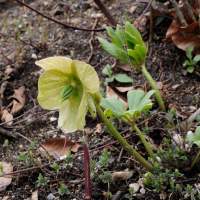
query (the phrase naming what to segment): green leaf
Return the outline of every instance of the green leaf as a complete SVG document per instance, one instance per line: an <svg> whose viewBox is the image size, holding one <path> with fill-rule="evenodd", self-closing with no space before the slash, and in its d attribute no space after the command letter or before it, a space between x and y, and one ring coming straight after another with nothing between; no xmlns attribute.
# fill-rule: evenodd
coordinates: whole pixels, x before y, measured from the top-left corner
<svg viewBox="0 0 200 200"><path fill-rule="evenodd" d="M197 62L200 61L200 55L196 55L193 60L193 61Z"/></svg>
<svg viewBox="0 0 200 200"><path fill-rule="evenodd" d="M124 48L122 46L124 45L124 41L123 38L120 38L111 27L106 27L106 29L108 33L109 36L111 37L112 41L113 44L120 48Z"/></svg>
<svg viewBox="0 0 200 200"><path fill-rule="evenodd" d="M113 115L118 118L122 117L126 117L126 115L124 114L126 111L126 109L123 103L119 100L115 98L111 97L109 98L102 98L102 100L100 104L100 106L102 106L105 110L106 108L105 113L106 114L104 115L109 116Z"/></svg>
<svg viewBox="0 0 200 200"><path fill-rule="evenodd" d="M194 68L195 67L191 66L187 68L187 70L189 73L193 73L194 69Z"/></svg>
<svg viewBox="0 0 200 200"><path fill-rule="evenodd" d="M195 131L195 135L199 141L200 139L200 126L198 126Z"/></svg>
<svg viewBox="0 0 200 200"><path fill-rule="evenodd" d="M117 33L118 37L123 38L122 29L121 31L121 27L118 23L116 29L116 35Z"/></svg>
<svg viewBox="0 0 200 200"><path fill-rule="evenodd" d="M107 87L109 82L113 82L114 80L114 76L110 78L106 78L105 81L105 87L106 85Z"/></svg>
<svg viewBox="0 0 200 200"><path fill-rule="evenodd" d="M142 45L143 41L141 36L139 32L135 26L131 24L127 21L125 25L125 30L132 35L137 39L139 45Z"/></svg>
<svg viewBox="0 0 200 200"><path fill-rule="evenodd" d="M99 41L103 47L106 52L112 56L119 59L120 60L125 63L128 64L125 51L122 50L124 49L120 49L116 46L110 43L106 40L102 38L98 38ZM125 55L124 57L123 54L120 53L123 52Z"/></svg>
<svg viewBox="0 0 200 200"><path fill-rule="evenodd" d="M139 57L136 51L131 49L128 49L128 53L130 57L131 56L137 64L139 61ZM134 63L133 63L131 64L136 64Z"/></svg>
<svg viewBox="0 0 200 200"><path fill-rule="evenodd" d="M127 97L128 99L129 111L126 112L126 115L127 113L130 117L130 113L133 117L136 117L143 111L147 109L152 108L152 103L150 99L149 99L156 91L153 90L149 91L145 96L145 92L142 90L132 90L128 92Z"/></svg>
<svg viewBox="0 0 200 200"><path fill-rule="evenodd" d="M194 50L194 46L192 45L188 47L186 51L186 55L191 61L192 57L192 51Z"/></svg>
<svg viewBox="0 0 200 200"><path fill-rule="evenodd" d="M134 82L133 81L131 78L124 74L119 74L113 77L119 82L124 83Z"/></svg>
<svg viewBox="0 0 200 200"><path fill-rule="evenodd" d="M128 42L133 44L129 46L128 43L127 44L127 48L133 49L134 51L134 47L136 43L137 45L139 43L136 37L130 33L126 31L125 30L124 36L125 34L126 42Z"/></svg>
<svg viewBox="0 0 200 200"><path fill-rule="evenodd" d="M183 66L187 66L188 64L188 67L191 63L187 60L183 63Z"/></svg>
<svg viewBox="0 0 200 200"><path fill-rule="evenodd" d="M200 147L200 141L194 141L194 145L195 144Z"/></svg>
<svg viewBox="0 0 200 200"><path fill-rule="evenodd" d="M108 78L111 78L112 70L111 71L111 67L108 63L106 66L102 71L102 73L108 76L110 77Z"/></svg>

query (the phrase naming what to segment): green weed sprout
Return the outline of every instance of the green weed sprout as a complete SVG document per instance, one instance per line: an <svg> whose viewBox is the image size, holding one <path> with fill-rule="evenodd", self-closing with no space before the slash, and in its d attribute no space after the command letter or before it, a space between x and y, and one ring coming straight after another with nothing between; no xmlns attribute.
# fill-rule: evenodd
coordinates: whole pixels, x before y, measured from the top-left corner
<svg viewBox="0 0 200 200"><path fill-rule="evenodd" d="M138 134L144 145L154 162L158 162L152 150L145 139L141 132L135 123L136 122L139 115L145 110L152 108L152 103L150 99L149 99L156 91L153 90L149 91L145 96L145 92L141 90L132 90L127 93L128 104L129 106L129 110L126 110L125 106L124 105L121 101L117 99L112 97L108 98L102 98L100 105L107 110L104 112L107 117L112 116L114 115L115 117L120 118L125 122L130 125L131 125L133 131L134 129Z"/></svg>
<svg viewBox="0 0 200 200"><path fill-rule="evenodd" d="M186 51L186 56L187 56L189 60L186 60L183 65L184 66L188 66L187 70L189 73L193 73L193 72L196 66L197 67L198 67L197 64L200 60L200 55L196 55L193 59L192 56L193 58L192 52L194 49L194 45L193 47L192 45L188 47Z"/></svg>
<svg viewBox="0 0 200 200"><path fill-rule="evenodd" d="M42 174L40 173L37 181L35 182L39 183L37 185L38 187L42 186L47 187L48 185L46 184L50 181L45 177L43 178Z"/></svg>
<svg viewBox="0 0 200 200"><path fill-rule="evenodd" d="M131 24L127 21L125 24L125 29L124 34L125 42L124 42L122 29L120 25L117 25L116 32L110 27L106 27L108 34L111 38L112 39L112 43L110 43L106 40L102 38L99 38L99 41L107 53L116 58L117 58L127 64L129 64L127 59L126 48L127 48L128 55L132 66L133 67L141 71L147 79L152 88L152 89L156 91L155 96L158 103L163 112L164 111L166 110L161 96L157 87L153 79L146 69L145 66L145 60L147 53L147 48L138 30Z"/></svg>
<svg viewBox="0 0 200 200"><path fill-rule="evenodd" d="M135 198L133 196L134 192L134 188L132 187L129 188L129 193L125 194L125 198L130 199L128 200L133 200Z"/></svg>
<svg viewBox="0 0 200 200"><path fill-rule="evenodd" d="M187 137L188 142L189 141L193 141L193 143L197 145L199 148L200 146L200 126L198 126L195 131L195 135L191 134L188 134ZM190 171L191 171L196 163L200 155L200 152L199 152L196 157L192 164L191 164L189 172Z"/></svg>
<svg viewBox="0 0 200 200"><path fill-rule="evenodd" d="M77 130L83 130L85 123L85 118L88 109L94 118L97 110L99 115L102 119L112 135L118 140L123 148L127 151L150 172L153 172L154 169L152 165L148 162L133 148L131 146L119 133L111 123L106 116L100 106L101 99L101 95L99 91L99 80L96 72L93 67L83 62L74 60L73 61L69 58L63 57L51 57L36 62L36 64L43 68L45 71L39 78L38 86L39 90L38 99L39 104L44 108L50 110L59 109L59 119L58 124L65 133L73 132ZM66 89L70 84L73 88L73 92L70 92ZM148 108L149 104L143 105ZM60 96L61 92L64 95ZM66 91L63 93L64 89ZM69 89L71 90L71 86Z"/></svg>
<svg viewBox="0 0 200 200"><path fill-rule="evenodd" d="M62 196L66 194L66 195L70 195L70 191L68 190L64 184L63 185L62 183L61 188L58 189L58 193Z"/></svg>
<svg viewBox="0 0 200 200"><path fill-rule="evenodd" d="M113 182L112 176L114 175L110 172L108 171L106 171L105 173L104 171L104 175L99 175L99 178L105 183L109 182Z"/></svg>

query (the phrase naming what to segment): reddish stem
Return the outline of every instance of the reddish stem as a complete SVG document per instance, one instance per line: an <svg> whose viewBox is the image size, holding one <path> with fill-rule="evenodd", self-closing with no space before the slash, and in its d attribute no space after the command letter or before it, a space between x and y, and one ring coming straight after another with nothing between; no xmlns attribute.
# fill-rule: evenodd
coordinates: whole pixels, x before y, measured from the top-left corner
<svg viewBox="0 0 200 200"><path fill-rule="evenodd" d="M87 136L85 130L83 131L84 137L84 161L85 177L85 200L91 200L91 192L90 177L90 162L89 158L88 143Z"/></svg>
<svg viewBox="0 0 200 200"><path fill-rule="evenodd" d="M19 0L16 0L17 2L25 6L35 12L43 17L48 19L56 23L64 26L68 28L72 28L74 30L90 31L102 31L106 30L105 28L95 29L77 28L79 27L77 27L71 26L67 24L61 22L45 15L35 9Z"/></svg>
<svg viewBox="0 0 200 200"><path fill-rule="evenodd" d="M1 174L1 176L13 175L14 174L26 171L37 169L41 168L46 167L53 164L54 163L58 163L65 160L66 158L62 159L56 161L53 161L49 163L45 164L41 166L31 167L33 168L28 168L12 172L11 173ZM91 152L101 149L106 148L104 147L109 146L113 144L118 142L118 140L111 142L107 144L94 149L89 152ZM128 135L123 138L125 139L129 137L133 135L131 134ZM77 157L83 154L77 154L75 155L73 156L75 157ZM135 134L137 133L132 133Z"/></svg>

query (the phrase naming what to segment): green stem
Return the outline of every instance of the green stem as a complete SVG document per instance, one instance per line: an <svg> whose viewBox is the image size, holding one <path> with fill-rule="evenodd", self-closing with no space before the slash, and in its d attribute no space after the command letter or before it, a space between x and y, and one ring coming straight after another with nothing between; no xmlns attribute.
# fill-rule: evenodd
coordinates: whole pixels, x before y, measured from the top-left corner
<svg viewBox="0 0 200 200"><path fill-rule="evenodd" d="M148 144L146 140L139 129L138 128L136 124L134 123L132 127L133 127L138 134L143 143L145 147L152 159L153 159L154 163L157 162L158 164L158 161L156 157L155 157L153 152L149 145Z"/></svg>
<svg viewBox="0 0 200 200"><path fill-rule="evenodd" d="M193 162L190 167L189 171L190 173L196 163L200 155L200 152L199 152L196 157L194 161Z"/></svg>
<svg viewBox="0 0 200 200"><path fill-rule="evenodd" d="M122 147L132 155L138 162L150 172L153 173L154 169L152 165L143 158L140 154L135 151L132 147L120 134L111 123L105 115L100 106L96 102L94 98L94 100L95 106L99 115L104 122L107 127L112 135L118 140Z"/></svg>
<svg viewBox="0 0 200 200"><path fill-rule="evenodd" d="M152 77L146 69L145 66L145 64L143 64L140 70L144 75L148 81L152 88L152 89L156 91L155 96L159 106L160 106L161 110L165 112L166 112L165 106L159 91Z"/></svg>

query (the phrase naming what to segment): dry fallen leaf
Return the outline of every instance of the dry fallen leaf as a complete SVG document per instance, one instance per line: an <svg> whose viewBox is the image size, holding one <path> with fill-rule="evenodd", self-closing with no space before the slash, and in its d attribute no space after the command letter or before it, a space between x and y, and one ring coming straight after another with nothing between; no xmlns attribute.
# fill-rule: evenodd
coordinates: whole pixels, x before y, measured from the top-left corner
<svg viewBox="0 0 200 200"><path fill-rule="evenodd" d="M31 200L38 200L38 190L34 192L33 191L31 198Z"/></svg>
<svg viewBox="0 0 200 200"><path fill-rule="evenodd" d="M111 87L107 86L106 91L106 98L113 97L119 99L125 106L127 110L128 108L127 97L126 93L123 93L119 91L114 87Z"/></svg>
<svg viewBox="0 0 200 200"><path fill-rule="evenodd" d="M12 176L9 175L9 178L4 177L0 177L0 191L2 191L6 190L7 186L12 182ZM3 172L5 173L9 173L13 171L13 168L11 163L1 162L0 161L0 166L2 163L3 168Z"/></svg>
<svg viewBox="0 0 200 200"><path fill-rule="evenodd" d="M119 172L114 172L112 177L113 181L120 180L127 180L133 176L133 172L132 171L128 172L123 171Z"/></svg>
<svg viewBox="0 0 200 200"><path fill-rule="evenodd" d="M111 68L116 68L114 67L119 68L125 71L129 71L127 72L131 71L130 66L126 64L118 59L116 59L116 61L112 66Z"/></svg>
<svg viewBox="0 0 200 200"><path fill-rule="evenodd" d="M175 19L171 24L166 34L166 38L165 42L168 43L174 42L175 45L179 48L185 51L186 51L187 48L192 45L194 46L194 50L193 53L196 54L200 54L200 37L199 30L200 32L199 26L199 22L193 22L193 21L189 12L187 12L184 16L185 19L188 24L188 26L184 27L183 28L179 20L180 19ZM194 9L194 10L198 12L197 9Z"/></svg>
<svg viewBox="0 0 200 200"><path fill-rule="evenodd" d="M19 89L15 90L14 91L14 95L10 96L9 99L14 98L8 106L8 107L12 106L12 109L10 113L13 114L17 113L18 112L24 107L25 103L25 93L24 95L25 90L25 86L21 86Z"/></svg>
<svg viewBox="0 0 200 200"><path fill-rule="evenodd" d="M102 133L102 128L104 125L104 123L99 123L101 124L97 124L96 129L95 127L94 133Z"/></svg>
<svg viewBox="0 0 200 200"><path fill-rule="evenodd" d="M63 155L67 155L69 151L76 152L79 150L77 149L81 146L77 143L74 143L67 139L66 146L63 153L63 149L65 140L65 138L60 139L52 138L51 139L43 144L44 147L50 155L53 155L56 159L56 155L54 151L58 152L59 154L65 156ZM44 155L45 153L45 152L43 148L41 147L39 149Z"/></svg>
<svg viewBox="0 0 200 200"><path fill-rule="evenodd" d="M13 121L9 122L8 121L13 120L13 115L8 112L7 110L3 110L2 112L3 114L1 118L1 121L4 122L8 122L6 125L12 125Z"/></svg>
<svg viewBox="0 0 200 200"><path fill-rule="evenodd" d="M169 93L167 89L169 87L170 83L165 83L164 86L162 82L156 82L156 84L159 90L161 96L163 100L168 100L170 96L169 97Z"/></svg>

